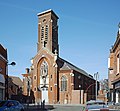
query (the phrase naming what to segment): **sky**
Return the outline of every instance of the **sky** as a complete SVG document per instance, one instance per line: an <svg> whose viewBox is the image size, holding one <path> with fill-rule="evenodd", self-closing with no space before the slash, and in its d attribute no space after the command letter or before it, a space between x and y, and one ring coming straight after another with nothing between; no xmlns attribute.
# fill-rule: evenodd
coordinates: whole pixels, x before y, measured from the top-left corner
<svg viewBox="0 0 120 111"><path fill-rule="evenodd" d="M29 60L37 54L38 29L38 19L37 14L46 10L51 9L58 15L59 19L58 23L59 29L58 35L59 41L60 57L68 61L92 75L97 72L99 73L99 80L108 78L108 63L109 51L111 47L114 43L116 39L118 28L118 24L120 21L120 10L119 8L120 4L120 0L0 0L0 43L7 49L8 53L8 63L15 61L17 66L9 66L8 71L9 75L14 76L19 76L22 80L22 75L20 75L25 73L25 69L31 67L31 61Z"/></svg>

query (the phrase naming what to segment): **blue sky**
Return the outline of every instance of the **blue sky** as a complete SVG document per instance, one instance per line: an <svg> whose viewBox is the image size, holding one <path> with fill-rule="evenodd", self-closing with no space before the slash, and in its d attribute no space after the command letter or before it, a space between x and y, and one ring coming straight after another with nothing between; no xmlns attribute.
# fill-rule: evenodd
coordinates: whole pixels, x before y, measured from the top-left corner
<svg viewBox="0 0 120 111"><path fill-rule="evenodd" d="M37 50L38 28L37 30L38 22L37 13L39 13L46 10L51 9L59 16L59 23L58 21L59 29L59 39L60 57L61 57L70 62L89 73L93 75L97 72L99 72L99 79L107 78L108 74L107 62L109 54L109 50L114 43L116 39L118 28L118 24L120 21L120 11L119 7L120 3L120 0L63 0L8 0L0 0L0 42L8 51L8 62L16 61L17 65L13 67L9 65L9 75L18 76L22 78L21 74L25 73L25 68L32 66L29 60L37 54Z"/></svg>

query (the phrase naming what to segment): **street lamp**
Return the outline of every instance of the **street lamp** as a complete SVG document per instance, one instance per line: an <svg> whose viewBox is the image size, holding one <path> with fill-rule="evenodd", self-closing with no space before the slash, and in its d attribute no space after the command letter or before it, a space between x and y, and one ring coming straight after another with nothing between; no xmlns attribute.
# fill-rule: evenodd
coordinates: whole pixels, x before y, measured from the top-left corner
<svg viewBox="0 0 120 111"><path fill-rule="evenodd" d="M9 79L8 72L8 65L15 66L17 64L15 62L11 62L9 65L7 62L6 71L6 89L5 93L6 91L5 96L6 100L10 99L9 98L8 89L9 89L8 84L8 77Z"/></svg>
<svg viewBox="0 0 120 111"><path fill-rule="evenodd" d="M14 62L9 63L11 64L7 64L10 65L15 66L17 64Z"/></svg>
<svg viewBox="0 0 120 111"><path fill-rule="evenodd" d="M97 80L99 76L98 72L94 74L94 76L96 79L96 101L97 99L97 89L98 91L97 84Z"/></svg>
<svg viewBox="0 0 120 111"><path fill-rule="evenodd" d="M94 85L96 85L96 83L93 83L91 84L87 87L86 92L87 93L89 88Z"/></svg>
<svg viewBox="0 0 120 111"><path fill-rule="evenodd" d="M91 87L95 85L96 85L96 81L95 83L91 83L87 88L85 92L87 93L87 97L88 97L88 89L90 89L90 87L92 91L92 88ZM87 100L89 99L85 99ZM92 95L93 95L93 94L92 93ZM91 95L91 97L92 97L92 96Z"/></svg>

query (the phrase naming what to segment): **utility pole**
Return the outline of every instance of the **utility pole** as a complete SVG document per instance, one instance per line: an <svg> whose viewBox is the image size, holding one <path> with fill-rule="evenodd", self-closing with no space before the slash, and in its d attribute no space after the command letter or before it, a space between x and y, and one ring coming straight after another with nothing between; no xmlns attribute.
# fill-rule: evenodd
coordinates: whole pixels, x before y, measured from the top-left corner
<svg viewBox="0 0 120 111"><path fill-rule="evenodd" d="M96 79L96 101L97 99L97 81L99 76L98 72L94 74L94 78Z"/></svg>

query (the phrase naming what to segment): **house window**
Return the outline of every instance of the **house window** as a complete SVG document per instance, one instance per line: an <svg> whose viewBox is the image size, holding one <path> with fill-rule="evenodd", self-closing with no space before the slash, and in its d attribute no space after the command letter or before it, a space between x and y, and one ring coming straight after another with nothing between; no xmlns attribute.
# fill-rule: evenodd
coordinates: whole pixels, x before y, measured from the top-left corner
<svg viewBox="0 0 120 111"><path fill-rule="evenodd" d="M119 71L120 67L120 60L119 55L118 53L117 60L117 74L120 73L120 69Z"/></svg>
<svg viewBox="0 0 120 111"><path fill-rule="evenodd" d="M67 91L67 78L64 76L62 76L61 79L61 91Z"/></svg>
<svg viewBox="0 0 120 111"><path fill-rule="evenodd" d="M51 74L51 78L52 80L52 76Z"/></svg>
<svg viewBox="0 0 120 111"><path fill-rule="evenodd" d="M34 91L36 91L36 88L34 88Z"/></svg>
<svg viewBox="0 0 120 111"><path fill-rule="evenodd" d="M50 88L50 91L52 91L52 85Z"/></svg>
<svg viewBox="0 0 120 111"><path fill-rule="evenodd" d="M34 76L35 81L36 80L36 76Z"/></svg>

